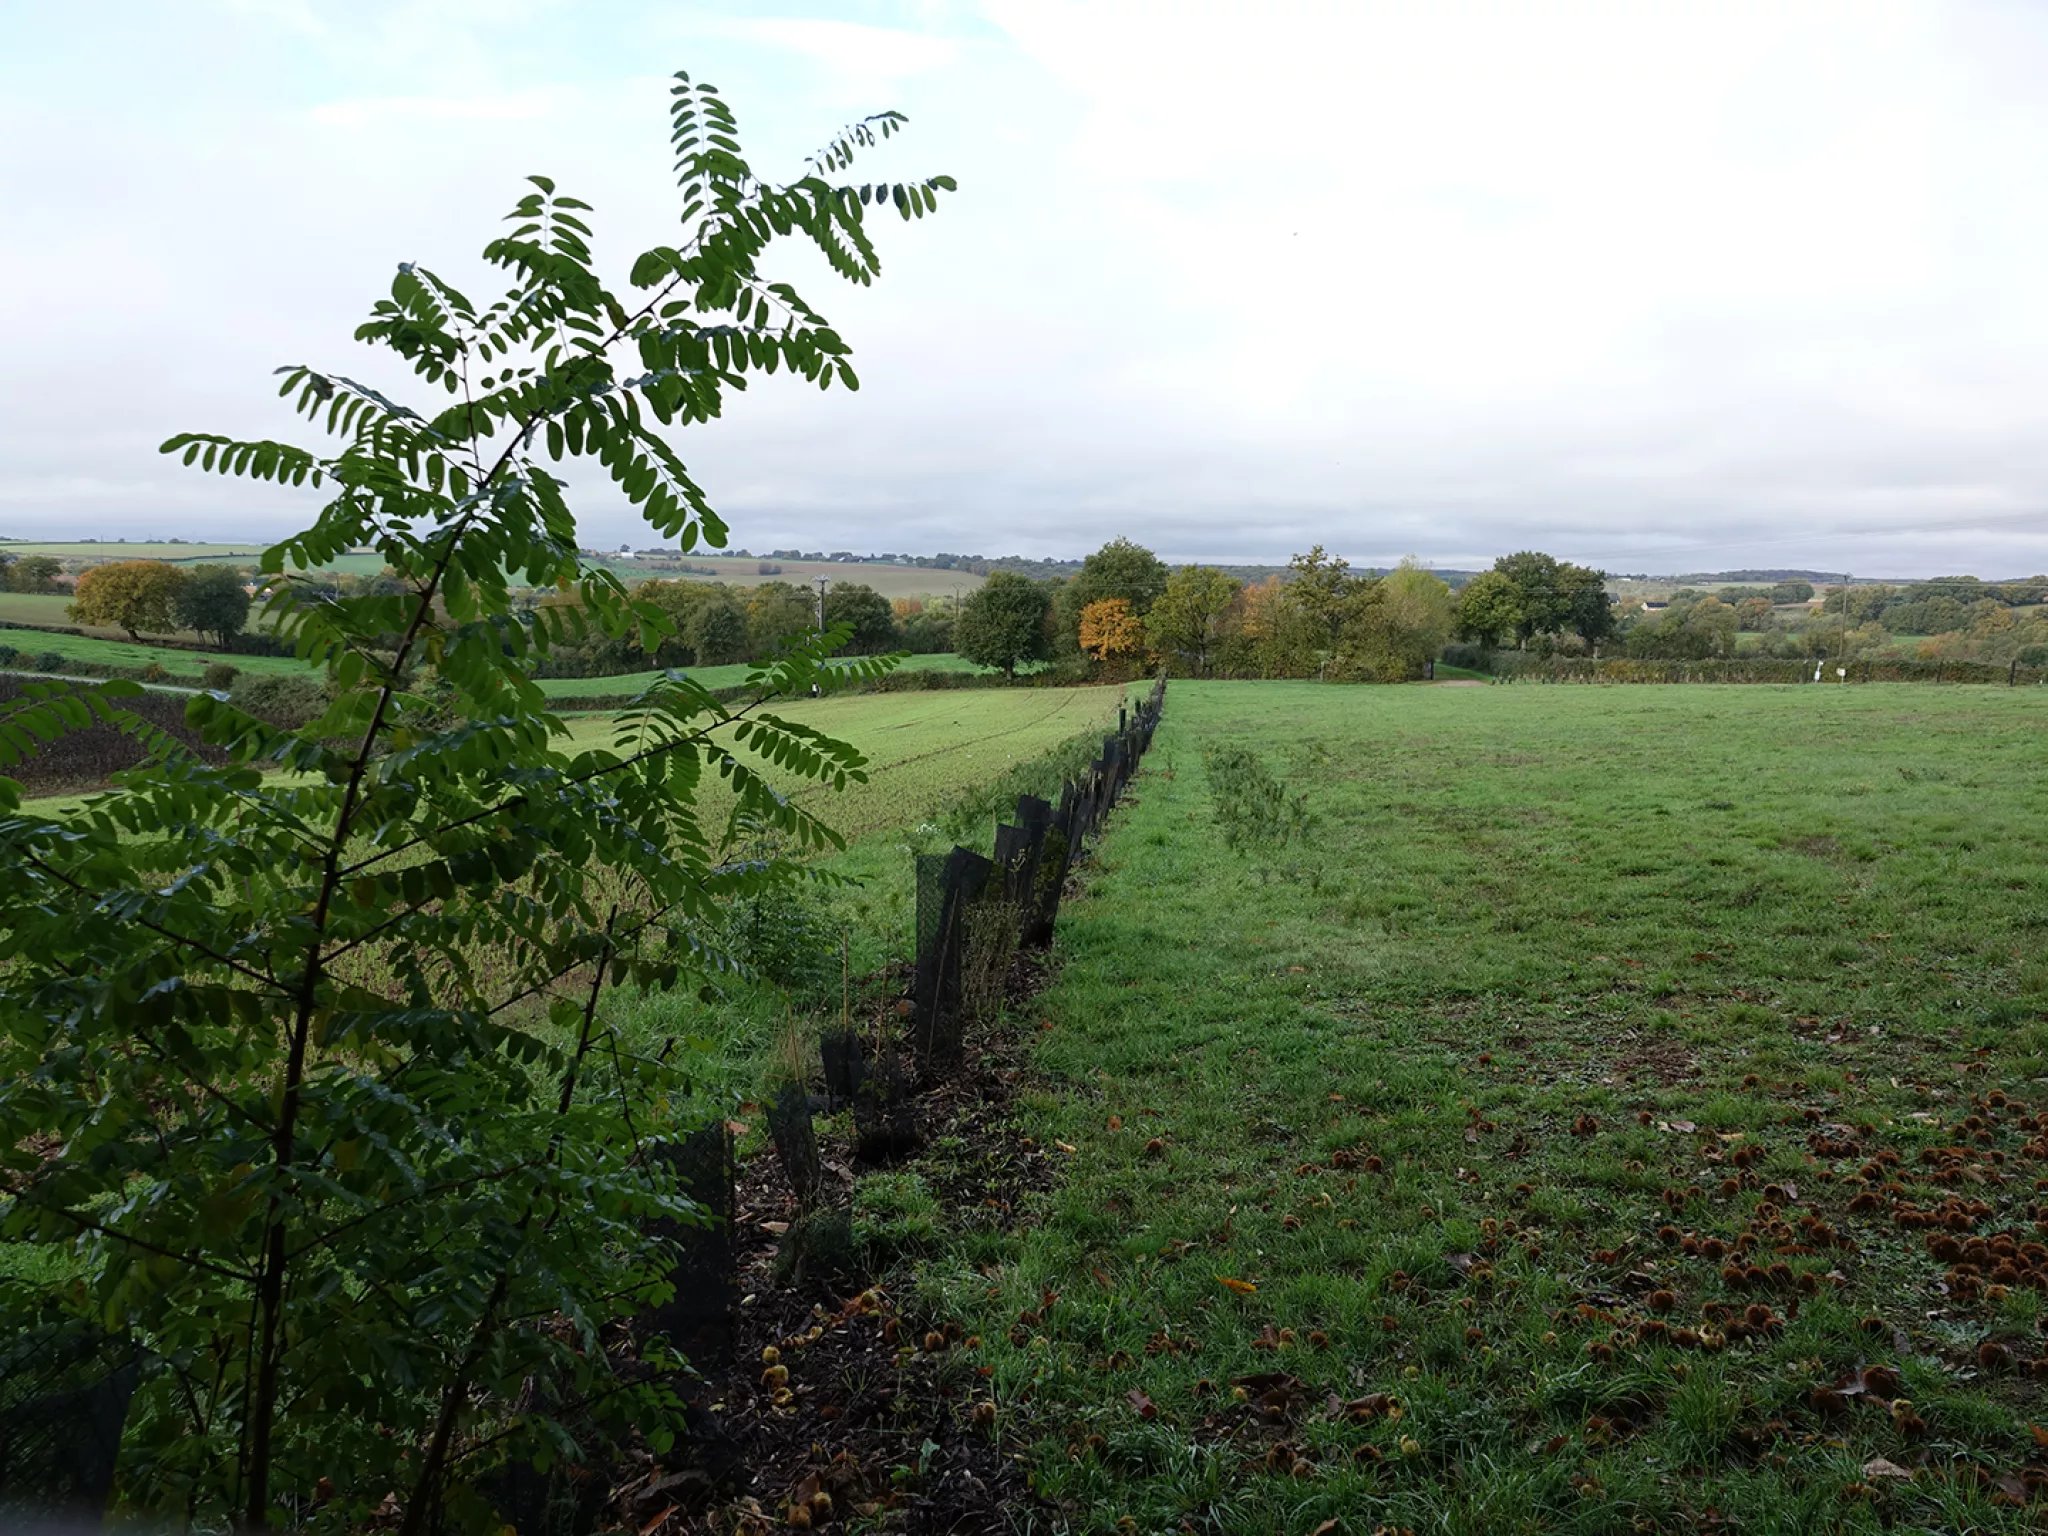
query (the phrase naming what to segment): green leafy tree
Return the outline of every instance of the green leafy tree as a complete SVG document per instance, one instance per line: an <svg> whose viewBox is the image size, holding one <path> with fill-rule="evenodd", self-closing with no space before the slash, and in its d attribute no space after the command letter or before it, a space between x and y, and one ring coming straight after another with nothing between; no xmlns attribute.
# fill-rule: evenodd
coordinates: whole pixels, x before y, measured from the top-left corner
<svg viewBox="0 0 2048 1536"><path fill-rule="evenodd" d="M15 556L0 552L0 576L4 576L4 582L0 582L9 591L22 594L47 594L57 591L56 580L62 571L62 562L57 557L46 555Z"/></svg>
<svg viewBox="0 0 2048 1536"><path fill-rule="evenodd" d="M658 608L664 619L661 634L651 650L630 647L640 655L623 654L619 660L636 669L643 666L680 667L703 663L688 635L699 610L717 600L717 589L709 585L685 580L654 580L643 581L632 588L634 601Z"/></svg>
<svg viewBox="0 0 2048 1536"><path fill-rule="evenodd" d="M1086 557L1072 584L1082 607L1090 602L1118 598L1126 602L1135 616L1142 618L1151 605L1165 590L1169 576L1168 568L1151 550L1120 535Z"/></svg>
<svg viewBox="0 0 2048 1536"><path fill-rule="evenodd" d="M1516 640L1524 647L1534 635L1556 633L1570 620L1569 602L1559 579L1559 563L1553 556L1533 551L1523 551L1496 559L1494 570L1512 583L1516 598Z"/></svg>
<svg viewBox="0 0 2048 1536"><path fill-rule="evenodd" d="M746 601L750 656L758 660L780 654L784 647L816 631L814 596L784 581L767 581L752 589Z"/></svg>
<svg viewBox="0 0 2048 1536"><path fill-rule="evenodd" d="M0 1305L125 1335L144 1363L122 1465L126 1503L184 1526L359 1528L394 1489L403 1533L496 1522L469 1488L507 1455L560 1457L608 1426L664 1448L679 1420L668 1372L619 1369L620 1317L666 1292L665 1266L644 1222L697 1216L640 1152L691 1123L680 1067L630 1047L607 1022L612 989L685 986L714 966L727 905L799 878L761 839L803 851L839 840L758 770L839 786L864 774L859 753L769 709L774 696L886 671L886 662L825 665L842 631L757 672L751 701L726 706L686 678L665 677L629 702L606 745L569 747L532 674L537 661L586 630L656 642L666 618L582 562L560 460L596 460L666 541L724 543L725 529L663 433L709 421L751 373L854 386L846 345L794 289L760 269L777 237L798 234L854 282L877 274L868 210L929 211L945 179L865 189L830 179L901 121L891 113L846 129L790 184L757 179L715 92L677 76L671 107L684 232L633 262L629 296L594 269L584 205L539 177L484 254L505 290L481 305L424 266L404 264L356 337L411 367L425 388L410 405L306 365L287 370L283 394L331 440L320 448L183 433L164 446L189 464L325 493L315 524L265 553L262 568L287 586L365 544L382 554L404 590L279 606L276 619L329 684L319 717L287 732L208 692L190 701L187 722L229 760L197 759L120 706L133 685L38 684L0 714L0 768L55 733L104 721L143 741L151 759L82 811L25 810L19 783L0 784L0 1241L48 1246L47 1281L0 1288ZM700 820L697 789L708 772L727 786L730 815ZM522 606L506 573L576 602Z"/></svg>
<svg viewBox="0 0 2048 1536"><path fill-rule="evenodd" d="M896 649L899 639L896 617L889 600L864 583L829 584L825 598L825 617L828 625L846 625L852 636L848 649L855 654L879 654Z"/></svg>
<svg viewBox="0 0 2048 1536"><path fill-rule="evenodd" d="M173 614L179 627L214 637L223 648L229 648L246 627L252 603L240 570L222 566L201 566L193 568L173 594Z"/></svg>
<svg viewBox="0 0 2048 1536"><path fill-rule="evenodd" d="M1190 657L1198 672L1206 672L1210 656L1222 634L1223 623L1242 585L1220 569L1188 564L1172 572L1146 618L1146 634L1154 650Z"/></svg>
<svg viewBox="0 0 2048 1536"><path fill-rule="evenodd" d="M1802 604L1811 600L1815 590L1811 582L1803 580L1788 580L1774 584L1767 593L1774 604Z"/></svg>
<svg viewBox="0 0 2048 1536"><path fill-rule="evenodd" d="M915 654L942 654L954 650L953 634L955 619L951 611L926 609L910 615L902 621L902 642L904 649Z"/></svg>
<svg viewBox="0 0 2048 1536"><path fill-rule="evenodd" d="M139 642L142 632L169 633L179 627L175 600L187 577L176 567L162 561L132 560L107 563L91 567L80 576L69 611L74 620L85 625L119 627Z"/></svg>
<svg viewBox="0 0 2048 1536"><path fill-rule="evenodd" d="M1332 644L1347 615L1347 608L1359 589L1360 579L1351 575L1347 559L1329 556L1319 543L1306 554L1295 554L1290 560L1289 595L1295 606L1319 626L1323 645Z"/></svg>
<svg viewBox="0 0 2048 1536"><path fill-rule="evenodd" d="M979 665L999 668L1012 677L1021 661L1044 659L1047 653L1046 620L1050 605L1044 587L1016 573L996 570L963 602L952 630L956 652Z"/></svg>
<svg viewBox="0 0 2048 1536"><path fill-rule="evenodd" d="M708 601L700 604L689 617L685 635L698 666L725 665L745 659L748 647L748 634L745 612L722 589Z"/></svg>
<svg viewBox="0 0 2048 1536"><path fill-rule="evenodd" d="M1371 587L1368 601L1356 605L1356 612L1343 631L1344 648L1376 675L1390 680L1419 676L1453 634L1458 612L1448 585L1408 557L1392 572Z"/></svg>
<svg viewBox="0 0 2048 1536"><path fill-rule="evenodd" d="M1480 573L1467 582L1459 594L1455 620L1457 634L1490 648L1498 645L1503 637L1519 632L1522 614L1519 591L1512 579L1498 570Z"/></svg>
<svg viewBox="0 0 2048 1536"><path fill-rule="evenodd" d="M1612 635L1617 625L1614 601L1606 586L1606 572L1560 561L1555 571L1562 608L1561 627L1569 627L1590 644L1596 644Z"/></svg>
<svg viewBox="0 0 2048 1536"><path fill-rule="evenodd" d="M1056 604L1062 637L1084 650L1088 649L1078 641L1081 615L1091 604L1118 599L1125 603L1131 615L1141 619L1166 586L1169 568L1149 549L1120 535L1086 557L1079 572L1060 586Z"/></svg>

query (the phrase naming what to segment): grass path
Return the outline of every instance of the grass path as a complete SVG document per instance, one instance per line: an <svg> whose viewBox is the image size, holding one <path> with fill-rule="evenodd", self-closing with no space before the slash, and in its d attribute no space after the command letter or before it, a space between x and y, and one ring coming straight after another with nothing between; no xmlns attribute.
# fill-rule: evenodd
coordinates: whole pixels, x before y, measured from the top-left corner
<svg viewBox="0 0 2048 1536"><path fill-rule="evenodd" d="M1062 910L1060 979L1033 1007L1047 1087L1018 1132L1072 1150L1068 1177L1019 1232L988 1231L968 1214L919 1274L925 1304L978 1335L1004 1433L1070 1530L1265 1532L2034 1529L2020 1501L2043 1479L2043 1307L2048 1139L2048 791L2041 702L1999 689L1326 689L1308 685L1175 684L1156 747L1081 899ZM1249 744L1319 818L1307 842L1235 855L1220 840L1202 750Z"/></svg>

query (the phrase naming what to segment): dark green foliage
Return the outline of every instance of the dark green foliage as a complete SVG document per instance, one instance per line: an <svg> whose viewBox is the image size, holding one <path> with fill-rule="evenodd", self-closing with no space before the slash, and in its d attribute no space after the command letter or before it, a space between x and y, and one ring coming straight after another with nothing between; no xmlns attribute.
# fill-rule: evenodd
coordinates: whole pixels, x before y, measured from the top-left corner
<svg viewBox="0 0 2048 1536"><path fill-rule="evenodd" d="M903 622L901 642L904 649L913 654L944 654L954 651L953 635L955 620L948 612L927 609L912 615Z"/></svg>
<svg viewBox="0 0 2048 1536"><path fill-rule="evenodd" d="M1246 748L1232 746L1212 749L1204 753L1214 809L1226 845L1237 853L1260 847L1280 848L1296 838L1305 839L1316 819L1308 810L1306 792L1291 797L1258 757Z"/></svg>
<svg viewBox="0 0 2048 1536"><path fill-rule="evenodd" d="M239 570L222 566L197 566L190 570L172 598L173 614L180 626L215 638L223 648L231 647L246 626L252 603Z"/></svg>
<svg viewBox="0 0 2048 1536"><path fill-rule="evenodd" d="M979 665L997 667L1012 675L1020 662L1044 659L1048 652L1046 625L1049 602L1044 587L1012 572L993 572L981 587L966 598L953 628L956 652Z"/></svg>
<svg viewBox="0 0 2048 1536"><path fill-rule="evenodd" d="M1592 643L1612 633L1616 624L1611 598L1605 587L1605 573L1558 560L1541 552L1523 551L1496 559L1493 570L1512 585L1511 619L1517 641L1525 646L1535 635L1571 632ZM1468 638L1491 640L1494 634L1470 619L1463 626Z"/></svg>
<svg viewBox="0 0 2048 1536"><path fill-rule="evenodd" d="M828 992L836 994L838 967L836 939L819 904L803 885L785 882L772 884L731 901L726 911L722 944L733 959L763 980L801 1000L824 1001Z"/></svg>
<svg viewBox="0 0 2048 1536"><path fill-rule="evenodd" d="M744 612L730 599L719 598L699 605L690 617L685 634L697 666L715 666L742 660L747 650L747 626Z"/></svg>
<svg viewBox="0 0 2048 1536"><path fill-rule="evenodd" d="M30 555L11 558L4 571L6 590L26 594L43 594L57 591L56 579L62 570L62 561L47 555Z"/></svg>
<svg viewBox="0 0 2048 1536"><path fill-rule="evenodd" d="M241 673L231 663L217 661L209 664L205 669L201 680L206 688L223 691L230 690Z"/></svg>
<svg viewBox="0 0 2048 1536"><path fill-rule="evenodd" d="M1454 642L1444 646L1438 659L1446 665L1472 671L1486 672L1493 670L1494 652L1485 645L1463 642Z"/></svg>
<svg viewBox="0 0 2048 1536"><path fill-rule="evenodd" d="M775 697L879 676L887 662L825 665L847 632L813 635L728 704L682 676L661 677L626 705L609 745L567 752L533 674L538 658L592 633L657 646L674 625L605 570L583 567L560 460L595 460L664 539L722 544L726 532L662 431L709 421L752 373L855 386L845 344L795 290L758 265L776 237L800 233L842 276L866 284L879 268L863 217L880 199L907 218L931 210L945 178L875 189L826 179L901 120L891 113L848 128L790 185L761 182L740 156L729 111L710 89L678 76L672 109L684 242L640 255L623 296L593 270L585 205L539 176L483 256L506 290L482 305L422 266L404 263L356 338L410 366L426 393L408 405L331 370L286 369L281 393L332 440L318 448L189 432L164 445L190 465L323 492L318 520L265 554L274 624L327 679L316 714L287 729L251 707L247 683L185 707L204 754L153 723L131 686L29 688L0 705L0 766L17 773L68 732L111 727L144 751L118 792L75 814L24 811L19 780L0 784L0 1238L64 1255L38 1300L125 1335L143 1355L120 1490L133 1511L202 1526L359 1525L395 1490L404 1532L499 1523L471 1488L503 1457L556 1457L630 1429L659 1453L679 1423L670 1373L618 1371L619 1319L667 1293L664 1259L644 1223L697 1214L638 1154L644 1138L687 1131L696 1115L678 1063L626 1049L606 1023L611 990L697 986L731 965L719 946L729 906L801 878L787 858L750 854L766 838L797 853L837 844L836 834L762 775L840 787L865 777L860 753L766 707ZM338 554L368 545L392 571L388 590L345 589L316 573ZM706 774L723 779L731 814L707 825L696 807ZM513 581L574 596L574 606L521 606Z"/></svg>
<svg viewBox="0 0 2048 1536"><path fill-rule="evenodd" d="M894 613L889 600L866 584L829 584L825 597L824 608L827 625L848 625L852 637L847 649L853 654L881 654L895 649L899 640Z"/></svg>

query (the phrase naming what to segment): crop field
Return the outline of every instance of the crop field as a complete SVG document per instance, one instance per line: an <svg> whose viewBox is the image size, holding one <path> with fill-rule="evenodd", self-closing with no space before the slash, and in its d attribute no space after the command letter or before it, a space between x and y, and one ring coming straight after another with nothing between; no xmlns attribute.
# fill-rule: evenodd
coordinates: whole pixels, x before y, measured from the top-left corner
<svg viewBox="0 0 2048 1536"><path fill-rule="evenodd" d="M0 550L17 556L46 555L69 560L101 561L143 559L179 562L232 561L254 561L267 546L263 542L223 543L118 542L108 541L67 542L20 541L0 544Z"/></svg>
<svg viewBox="0 0 2048 1536"><path fill-rule="evenodd" d="M717 582L736 587L750 587L779 580L801 588L810 588L816 577L823 576L832 584L866 584L884 597L951 598L957 592L962 598L979 587L985 578L968 572L903 565L726 557L701 551L678 557L681 563L706 569L682 572L659 569L651 561L593 556L589 563L610 568L629 583L637 577ZM764 563L781 569L763 575L758 568Z"/></svg>
<svg viewBox="0 0 2048 1536"><path fill-rule="evenodd" d="M810 784L795 790L795 799L848 838L909 827L937 813L968 786L999 776L1015 763L1026 762L1085 730L1114 727L1117 706L1126 691L1119 686L1044 690L986 690L860 695L782 703L775 712L849 741L869 757L870 782L838 792ZM611 745L615 728L611 717L593 716L573 720L566 748ZM708 777L704 804L708 813L725 814Z"/></svg>
<svg viewBox="0 0 2048 1536"><path fill-rule="evenodd" d="M67 612L71 599L62 594L32 594L0 592L0 623L68 627L74 625Z"/></svg>
<svg viewBox="0 0 2048 1536"><path fill-rule="evenodd" d="M664 674L655 670L590 678L543 678L538 684L549 697L598 697L608 695L628 696L639 691ZM933 671L967 673L990 673L996 669L981 667L955 654L954 653L910 655L898 669L905 672ZM727 665L684 669L690 677L712 689L741 686L756 664L736 663ZM1025 664L1019 672L1033 671L1033 664Z"/></svg>
<svg viewBox="0 0 2048 1536"><path fill-rule="evenodd" d="M1059 1152L1065 1178L1012 1226L951 1212L918 1271L919 1303L968 1334L1005 1450L1023 1456L1062 1529L1233 1532L2031 1529L2048 1456L2043 1324L2048 1263L2048 778L2040 769L2048 712L2037 694L1993 688L1509 689L1176 683L1147 768L1061 924L1059 978L1031 1006L1040 1082L1013 1132ZM1249 747L1309 818L1304 835L1252 831L1228 846L1218 796L1204 753Z"/></svg>

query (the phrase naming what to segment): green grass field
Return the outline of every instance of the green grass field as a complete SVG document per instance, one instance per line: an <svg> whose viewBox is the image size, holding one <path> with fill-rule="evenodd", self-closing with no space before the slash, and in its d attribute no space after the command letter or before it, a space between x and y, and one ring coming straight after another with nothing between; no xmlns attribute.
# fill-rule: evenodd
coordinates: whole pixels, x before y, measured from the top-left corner
<svg viewBox="0 0 2048 1536"><path fill-rule="evenodd" d="M2043 1303L2048 1133L2048 815L2042 700L2005 689L1503 689L1175 683L1154 749L1079 898L1062 910L1058 981L1032 1004L1042 1088L1015 1131L1065 1156L1066 1180L1017 1223L959 1212L916 1278L922 1304L976 1336L1006 1448L1025 1458L1061 1529L1232 1532L2035 1529L2023 1501L2044 1467ZM1306 840L1233 852L1221 839L1204 751L1248 745L1316 818Z"/></svg>
<svg viewBox="0 0 2048 1536"><path fill-rule="evenodd" d="M302 674L308 671L306 664L292 657L257 656L222 652L202 652L47 631L0 629L0 645L14 646L20 654L14 666L31 670L36 656L52 652L71 661L130 668L163 667L173 681L197 682L213 660L225 660L243 672L264 675Z"/></svg>

